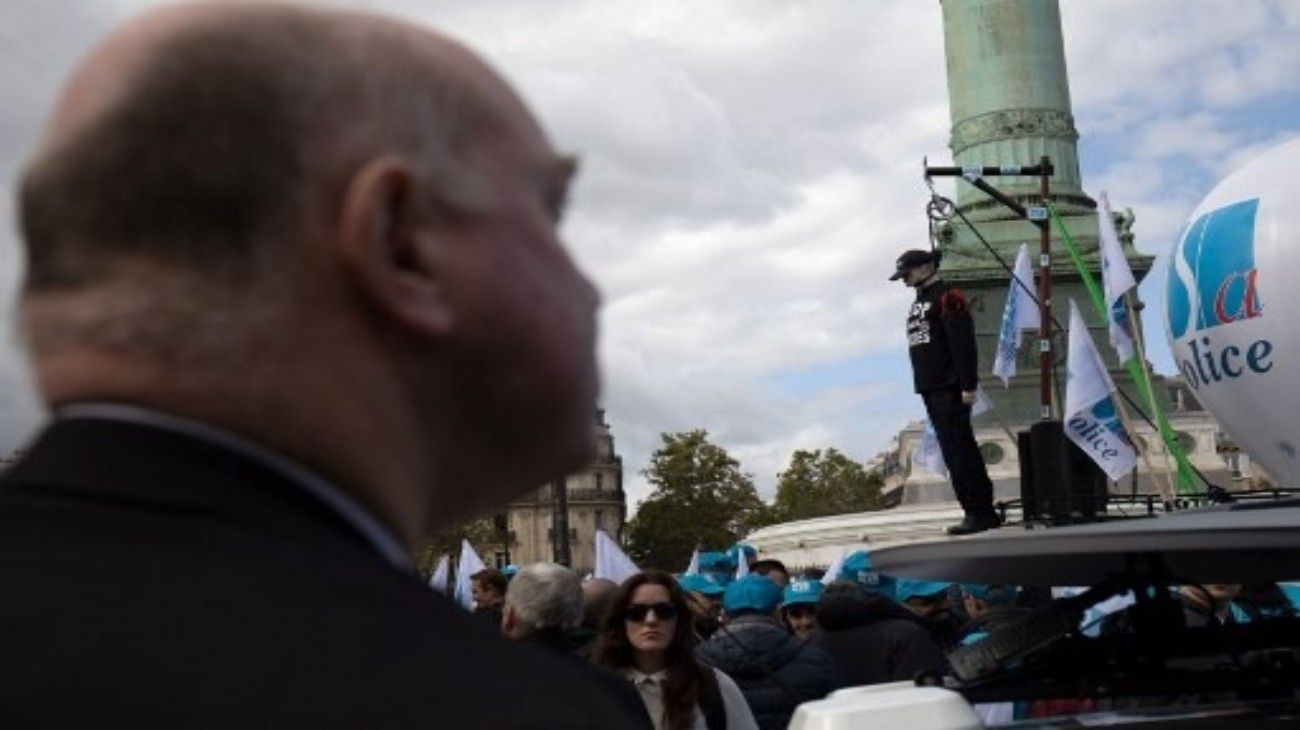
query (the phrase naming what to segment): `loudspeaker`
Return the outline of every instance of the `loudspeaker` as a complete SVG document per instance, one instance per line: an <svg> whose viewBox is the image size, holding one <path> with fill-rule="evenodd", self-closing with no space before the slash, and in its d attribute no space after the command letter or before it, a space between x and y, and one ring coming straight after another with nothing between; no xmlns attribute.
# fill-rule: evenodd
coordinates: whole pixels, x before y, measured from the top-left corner
<svg viewBox="0 0 1300 730"><path fill-rule="evenodd" d="M1054 522L1076 522L1093 520L1106 509L1108 482L1105 474L1087 455L1065 436L1061 421L1040 421L1018 435L1018 449L1020 457L1021 496L1024 519L1044 519Z"/></svg>

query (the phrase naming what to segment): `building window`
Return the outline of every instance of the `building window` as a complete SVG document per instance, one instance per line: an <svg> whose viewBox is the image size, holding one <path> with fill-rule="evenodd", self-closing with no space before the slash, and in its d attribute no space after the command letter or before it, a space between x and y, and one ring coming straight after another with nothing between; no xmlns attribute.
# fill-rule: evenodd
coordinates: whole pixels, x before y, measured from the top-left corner
<svg viewBox="0 0 1300 730"><path fill-rule="evenodd" d="M595 480L595 487L598 492L603 488L603 474L597 472L594 476Z"/></svg>
<svg viewBox="0 0 1300 730"><path fill-rule="evenodd" d="M594 525L595 529L601 529L602 523L602 511L597 509L594 513Z"/></svg>
<svg viewBox="0 0 1300 730"><path fill-rule="evenodd" d="M1194 452L1196 448L1196 438L1191 434L1184 431L1180 431L1176 433L1176 438L1179 445L1185 453L1190 454Z"/></svg>

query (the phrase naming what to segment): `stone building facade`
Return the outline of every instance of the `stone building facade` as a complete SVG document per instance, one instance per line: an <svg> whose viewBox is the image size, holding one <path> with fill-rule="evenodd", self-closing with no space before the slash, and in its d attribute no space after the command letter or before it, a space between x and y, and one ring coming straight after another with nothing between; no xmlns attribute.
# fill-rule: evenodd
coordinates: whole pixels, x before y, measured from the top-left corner
<svg viewBox="0 0 1300 730"><path fill-rule="evenodd" d="M563 478L568 504L568 532L571 566L583 576L594 569L594 536L599 528L620 543L626 518L626 499L623 487L623 460L615 451L614 440L602 409L595 412L594 427L596 454L594 461L584 469ZM519 565L555 559L554 525L557 505L556 484L549 484L508 504L506 516L506 534L509 545L509 562ZM503 565L507 554L501 545L492 547L492 560Z"/></svg>

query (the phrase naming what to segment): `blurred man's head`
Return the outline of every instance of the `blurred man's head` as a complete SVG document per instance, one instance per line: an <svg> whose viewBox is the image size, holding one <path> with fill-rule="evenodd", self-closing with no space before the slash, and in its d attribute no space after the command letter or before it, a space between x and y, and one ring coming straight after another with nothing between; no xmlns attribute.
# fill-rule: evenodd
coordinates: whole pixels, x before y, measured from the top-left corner
<svg viewBox="0 0 1300 730"><path fill-rule="evenodd" d="M981 618L997 608L1009 606L1013 604L1018 593L1018 587L1010 585L982 584L967 583L961 585L964 607L970 619L974 620Z"/></svg>
<svg viewBox="0 0 1300 730"><path fill-rule="evenodd" d="M751 574L740 578L728 584L723 594L722 603L725 616L731 619L749 615L773 616L782 598L782 592L770 578Z"/></svg>
<svg viewBox="0 0 1300 730"><path fill-rule="evenodd" d="M948 601L948 591L952 583L899 579L895 585L895 595L897 600L917 615L926 618L932 618L949 610Z"/></svg>
<svg viewBox="0 0 1300 730"><path fill-rule="evenodd" d="M21 179L18 205L28 264L19 307L41 389L51 407L92 399L142 405L220 425L296 459L355 495L412 546L438 526L461 520L588 461L597 382L594 355L596 293L565 252L555 232L574 163L553 150L524 104L497 74L463 46L432 31L362 13L289 5L210 3L162 7L110 35L74 72Z"/></svg>
<svg viewBox="0 0 1300 730"><path fill-rule="evenodd" d="M552 563L537 563L520 568L506 592L502 618L502 633L511 638L521 638L540 631L553 631L568 634L579 626L583 616L583 595L578 576L571 569Z"/></svg>
<svg viewBox="0 0 1300 730"><path fill-rule="evenodd" d="M500 571L490 568L486 568L475 573L471 577L471 591L476 608L492 609L501 607L510 583Z"/></svg>
<svg viewBox="0 0 1300 730"><path fill-rule="evenodd" d="M783 562L776 559L768 558L754 561L750 567L752 573L765 576L771 579L780 588L784 589L789 583L789 573Z"/></svg>
<svg viewBox="0 0 1300 730"><path fill-rule="evenodd" d="M605 578L589 578L581 583L581 589L583 600L583 615L582 626L597 631L602 629L604 620L619 589L619 584Z"/></svg>

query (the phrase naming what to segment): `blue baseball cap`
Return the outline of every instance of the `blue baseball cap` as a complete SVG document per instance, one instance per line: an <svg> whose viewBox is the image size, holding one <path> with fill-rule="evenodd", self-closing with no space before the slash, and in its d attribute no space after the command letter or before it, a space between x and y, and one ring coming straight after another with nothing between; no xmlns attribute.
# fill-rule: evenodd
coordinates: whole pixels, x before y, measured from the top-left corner
<svg viewBox="0 0 1300 730"><path fill-rule="evenodd" d="M726 589L707 576L699 574L687 574L681 576L677 581L684 592L699 593L706 596L721 596Z"/></svg>
<svg viewBox="0 0 1300 730"><path fill-rule="evenodd" d="M1003 604L1011 602L1017 596L1018 588L1012 585L999 585L968 583L962 583L961 588L963 593L977 599L993 604Z"/></svg>
<svg viewBox="0 0 1300 730"><path fill-rule="evenodd" d="M911 598L942 598L944 593L954 584L947 582L940 582L905 579L898 579L894 589L896 601L904 602Z"/></svg>
<svg viewBox="0 0 1300 730"><path fill-rule="evenodd" d="M699 553L699 565L701 570L725 570L736 568L735 562L726 553L717 551L708 551Z"/></svg>
<svg viewBox="0 0 1300 730"><path fill-rule="evenodd" d="M860 550L851 554L844 559L840 572L836 579L851 581L871 591L891 597L895 594L895 579L874 569L867 550Z"/></svg>
<svg viewBox="0 0 1300 730"><path fill-rule="evenodd" d="M819 600L824 591L824 585L818 580L796 580L791 582L784 588L782 607L798 604L816 604Z"/></svg>
<svg viewBox="0 0 1300 730"><path fill-rule="evenodd" d="M736 543L726 550L726 555L733 561L733 565L738 563L738 555L743 552L747 558L757 558L757 550L752 546L742 543Z"/></svg>
<svg viewBox="0 0 1300 730"><path fill-rule="evenodd" d="M734 616L744 612L773 613L781 601L782 595L781 590L769 577L751 574L740 578L730 583L725 590L722 603L727 614Z"/></svg>

